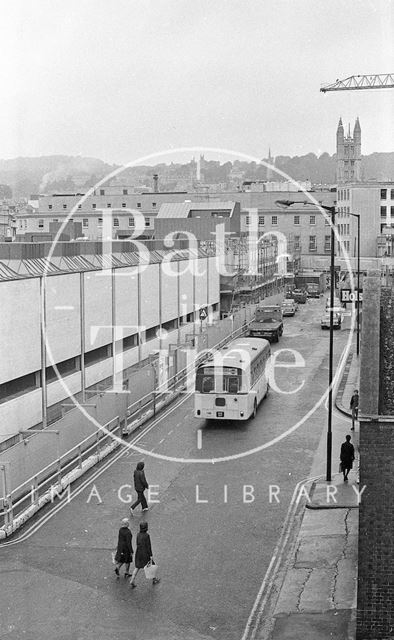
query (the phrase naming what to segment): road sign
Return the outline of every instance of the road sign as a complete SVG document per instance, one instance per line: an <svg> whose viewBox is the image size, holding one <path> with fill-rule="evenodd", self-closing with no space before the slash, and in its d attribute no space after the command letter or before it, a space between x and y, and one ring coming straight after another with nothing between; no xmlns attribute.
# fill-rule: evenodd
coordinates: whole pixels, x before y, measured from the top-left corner
<svg viewBox="0 0 394 640"><path fill-rule="evenodd" d="M340 299L342 303L359 302L357 301L362 302L363 298L363 292L360 288L360 292L356 289L353 290L349 289L341 289L340 292Z"/></svg>
<svg viewBox="0 0 394 640"><path fill-rule="evenodd" d="M199 318L201 321L207 318L207 312L206 308L201 308L199 311Z"/></svg>

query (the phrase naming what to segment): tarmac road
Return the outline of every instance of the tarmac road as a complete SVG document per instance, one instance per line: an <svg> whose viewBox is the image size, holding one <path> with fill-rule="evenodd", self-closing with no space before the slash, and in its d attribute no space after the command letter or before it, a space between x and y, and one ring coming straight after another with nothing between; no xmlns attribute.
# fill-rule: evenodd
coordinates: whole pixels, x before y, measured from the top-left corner
<svg viewBox="0 0 394 640"><path fill-rule="evenodd" d="M170 461L131 451L120 457L114 457L114 463L95 479L96 468L80 485L80 493L52 517L50 508L45 513L47 520L28 538L29 528L39 523L42 514L24 528L11 545L0 545L1 596L1 638L85 640L159 640L216 638L222 640L240 640L279 536L297 482L308 476L314 454L326 425L326 411L322 405L297 429L271 446L251 454L216 463L192 463L188 459L208 459L235 456L268 444L303 418L327 389L328 333L321 331L319 321L324 305L323 300L313 300L302 306L295 318L286 318L284 335L273 350L294 349L305 359L305 367L277 369L277 384L286 394L272 391L260 406L256 419L240 423L207 424L194 418L192 397L186 398L148 430L142 430L138 446L153 453L177 458L183 461ZM155 492L155 501L147 515L154 554L160 569L161 583L153 586L139 573L136 589L131 590L123 576L116 581L111 562L111 552L115 547L120 519L128 515L127 501L131 495L132 473L137 461L143 458L146 464L146 475ZM335 359L339 358L349 333L343 330L335 333ZM137 512L130 524L134 540L143 514ZM279 486L279 500L269 500L270 485ZM281 360L294 361L290 352L281 352ZM202 431L202 449L198 448L197 431ZM293 391L304 382L298 393Z"/></svg>

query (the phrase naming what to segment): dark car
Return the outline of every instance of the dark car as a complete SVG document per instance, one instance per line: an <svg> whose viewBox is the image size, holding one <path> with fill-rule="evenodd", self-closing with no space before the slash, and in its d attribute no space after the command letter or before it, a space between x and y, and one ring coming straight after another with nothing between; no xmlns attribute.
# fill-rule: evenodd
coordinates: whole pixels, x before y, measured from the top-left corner
<svg viewBox="0 0 394 640"><path fill-rule="evenodd" d="M304 290L298 289L294 289L292 293L292 296L296 303L305 304L307 300L307 292Z"/></svg>

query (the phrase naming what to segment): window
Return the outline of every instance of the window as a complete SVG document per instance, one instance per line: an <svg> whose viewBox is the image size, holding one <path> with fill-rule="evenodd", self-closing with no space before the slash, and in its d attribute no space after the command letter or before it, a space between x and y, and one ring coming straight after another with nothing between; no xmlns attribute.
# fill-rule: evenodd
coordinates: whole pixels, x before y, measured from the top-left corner
<svg viewBox="0 0 394 640"><path fill-rule="evenodd" d="M137 208L141 208L141 202L137 202Z"/></svg>
<svg viewBox="0 0 394 640"><path fill-rule="evenodd" d="M101 217L100 216L97 220L98 226L101 227L102 227L103 223L103 218Z"/></svg>
<svg viewBox="0 0 394 640"><path fill-rule="evenodd" d="M122 350L124 351L128 349L132 348L138 345L138 334L134 334L124 338L122 342Z"/></svg>
<svg viewBox="0 0 394 640"><path fill-rule="evenodd" d="M386 206L381 206L380 209L380 213L381 217L386 217L387 213L387 209Z"/></svg>
<svg viewBox="0 0 394 640"><path fill-rule="evenodd" d="M265 222L265 219L263 215L259 215L258 222L259 225L263 226Z"/></svg>
<svg viewBox="0 0 394 640"><path fill-rule="evenodd" d="M113 226L115 227L119 227L119 218L115 217L113 219Z"/></svg>
<svg viewBox="0 0 394 640"><path fill-rule="evenodd" d="M316 251L316 236L309 236L309 252Z"/></svg>
<svg viewBox="0 0 394 640"><path fill-rule="evenodd" d="M123 189L123 195L128 195L128 190L127 189Z"/></svg>
<svg viewBox="0 0 394 640"><path fill-rule="evenodd" d="M310 215L310 225L315 225L316 223L316 216L314 215Z"/></svg>
<svg viewBox="0 0 394 640"><path fill-rule="evenodd" d="M380 192L380 198L382 199L386 199L387 197L387 189L381 189Z"/></svg>
<svg viewBox="0 0 394 640"><path fill-rule="evenodd" d="M96 205L94 202L92 205L93 210L94 209L96 209Z"/></svg>
<svg viewBox="0 0 394 640"><path fill-rule="evenodd" d="M325 226L329 226L330 225L330 221L329 218L325 218Z"/></svg>
<svg viewBox="0 0 394 640"><path fill-rule="evenodd" d="M300 236L294 236L294 249L296 250L300 250Z"/></svg>
<svg viewBox="0 0 394 640"><path fill-rule="evenodd" d="M88 220L87 218L83 218L82 225L84 228L88 228Z"/></svg>
<svg viewBox="0 0 394 640"><path fill-rule="evenodd" d="M111 208L111 203L107 203L107 208Z"/></svg>
<svg viewBox="0 0 394 640"><path fill-rule="evenodd" d="M53 365L46 368L46 379L48 383L55 381L60 377L65 376L80 370L80 363L79 358L74 357L69 359L62 362L56 364L56 369Z"/></svg>
<svg viewBox="0 0 394 640"><path fill-rule="evenodd" d="M38 222L38 228L44 228L44 221L43 219L39 219Z"/></svg>
<svg viewBox="0 0 394 640"><path fill-rule="evenodd" d="M27 221L25 218L24 223L24 227L27 228Z"/></svg>
<svg viewBox="0 0 394 640"><path fill-rule="evenodd" d="M146 227L150 227L150 218L146 217L148 218L145 218L145 223Z"/></svg>
<svg viewBox="0 0 394 640"><path fill-rule="evenodd" d="M331 237L330 235L326 235L324 238L324 251L326 252L330 252L331 248Z"/></svg>
<svg viewBox="0 0 394 640"><path fill-rule="evenodd" d="M394 206L391 206L390 211L391 220L391 224L393 224L394 222Z"/></svg>
<svg viewBox="0 0 394 640"><path fill-rule="evenodd" d="M62 207L63 205L63 209L67 209L67 204L63 204Z"/></svg>
<svg viewBox="0 0 394 640"><path fill-rule="evenodd" d="M391 189L391 200L394 200L394 189Z"/></svg>
<svg viewBox="0 0 394 640"><path fill-rule="evenodd" d="M126 203L122 202L122 208L126 208Z"/></svg>
<svg viewBox="0 0 394 640"><path fill-rule="evenodd" d="M82 206L80 203L78 206L78 209L81 209L82 207Z"/></svg>
<svg viewBox="0 0 394 640"><path fill-rule="evenodd" d="M276 226L278 223L278 216L272 216L271 220L271 224L274 226Z"/></svg>
<svg viewBox="0 0 394 640"><path fill-rule="evenodd" d="M49 204L48 207L49 210L52 210L53 206L52 204Z"/></svg>
<svg viewBox="0 0 394 640"><path fill-rule="evenodd" d="M112 353L112 344L109 344L95 349L86 353L84 359L85 366L90 366L99 362L109 357L111 357Z"/></svg>
<svg viewBox="0 0 394 640"><path fill-rule="evenodd" d="M246 216L245 219L245 223L246 225L250 225L250 216Z"/></svg>
<svg viewBox="0 0 394 640"><path fill-rule="evenodd" d="M129 217L128 220L128 225L129 227L133 227L135 226L134 217Z"/></svg>
<svg viewBox="0 0 394 640"><path fill-rule="evenodd" d="M0 403L5 402L16 396L21 395L38 387L36 373L31 373L26 375L7 382L0 385Z"/></svg>
<svg viewBox="0 0 394 640"><path fill-rule="evenodd" d="M295 215L294 218L294 225L300 225L300 217L299 215Z"/></svg>
<svg viewBox="0 0 394 640"><path fill-rule="evenodd" d="M100 195L105 195L105 190L104 189L100 189Z"/></svg>
<svg viewBox="0 0 394 640"><path fill-rule="evenodd" d="M156 204L156 202L152 202L152 206L154 209L157 205Z"/></svg>

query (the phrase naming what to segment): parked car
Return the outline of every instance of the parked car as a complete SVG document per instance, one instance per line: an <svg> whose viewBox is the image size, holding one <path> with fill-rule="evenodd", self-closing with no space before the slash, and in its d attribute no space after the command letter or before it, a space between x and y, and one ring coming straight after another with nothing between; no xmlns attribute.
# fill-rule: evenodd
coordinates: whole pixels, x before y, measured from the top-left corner
<svg viewBox="0 0 394 640"><path fill-rule="evenodd" d="M289 316L294 316L298 308L296 303L294 299L285 299L282 303L282 312L284 317Z"/></svg>
<svg viewBox="0 0 394 640"><path fill-rule="evenodd" d="M301 304L305 304L307 300L307 294L305 290L298 289L294 289L292 293L293 298L296 302Z"/></svg>
<svg viewBox="0 0 394 640"><path fill-rule="evenodd" d="M325 312L321 319L321 328L324 329L329 329L330 327L330 312ZM341 314L337 312L333 312L333 328L338 329L342 328L341 327Z"/></svg>

